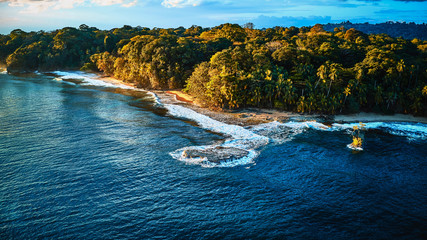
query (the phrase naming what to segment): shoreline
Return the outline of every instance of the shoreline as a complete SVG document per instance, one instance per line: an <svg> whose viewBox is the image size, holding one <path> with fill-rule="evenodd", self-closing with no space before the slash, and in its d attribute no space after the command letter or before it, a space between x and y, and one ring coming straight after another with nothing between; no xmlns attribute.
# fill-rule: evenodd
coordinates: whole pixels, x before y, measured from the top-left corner
<svg viewBox="0 0 427 240"><path fill-rule="evenodd" d="M332 115L310 114L304 114L273 109L253 108L248 108L233 110L213 110L203 106L198 102L196 98L179 90L149 90L138 88L136 84L128 83L110 76L105 75L102 73L93 73L97 76L96 79L102 81L115 85L124 85L135 89L139 89L153 93L157 95L163 104L174 104L181 105L218 121L233 125L246 126L254 125L276 121L281 122L294 121L298 122L303 121L329 122L344 123L367 122L410 122L427 124L427 117L417 117L412 115L406 114L382 115L384 114L362 112L355 114L342 114Z"/></svg>
<svg viewBox="0 0 427 240"><path fill-rule="evenodd" d="M276 121L280 122L289 121L299 121L303 120L307 121L330 122L344 123L363 122L410 122L427 124L427 117L419 117L407 114L402 114L386 115L375 113L361 112L354 114L321 115L319 114L303 114L272 109L254 108L248 108L233 110L214 111L201 106L195 99L195 98L179 90L167 91L154 91L156 94L160 92L164 94L174 95L177 103L182 102L180 103L190 108L215 119L217 118L211 114L227 115L230 117L237 118L239 123L238 125L251 125ZM163 100L164 96L159 96L159 98Z"/></svg>

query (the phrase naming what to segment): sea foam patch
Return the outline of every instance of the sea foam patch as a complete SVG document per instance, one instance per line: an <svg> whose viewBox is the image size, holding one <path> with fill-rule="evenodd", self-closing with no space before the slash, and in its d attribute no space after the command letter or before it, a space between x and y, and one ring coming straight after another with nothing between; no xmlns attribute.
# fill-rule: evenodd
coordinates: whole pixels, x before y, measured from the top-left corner
<svg viewBox="0 0 427 240"><path fill-rule="evenodd" d="M90 73L87 73L79 71L69 72L59 71L58 71L51 72L60 77L53 78L58 81L63 81L64 83L68 83L75 84L69 81L64 81L62 80L73 79L81 80L83 82L79 84L81 85L90 86L96 86L110 88L116 88L127 89L144 92L151 96L153 100L156 104L160 105L160 103L159 99L156 94L153 93L148 91L123 84L117 83L113 83L105 81L99 78L99 75Z"/></svg>
<svg viewBox="0 0 427 240"><path fill-rule="evenodd" d="M322 131L333 131L334 129L324 124L314 121L306 121L298 122L292 121L281 123L282 122L272 121L274 122L265 123L249 127L252 131L258 134L269 138L273 143L280 144L290 141L297 135L300 134L309 129L312 129Z"/></svg>
<svg viewBox="0 0 427 240"><path fill-rule="evenodd" d="M230 167L252 163L253 161L258 155L257 149L269 143L269 138L264 136L259 135L251 131L240 126L227 124L213 119L183 106L170 104L165 104L164 107L170 112L168 113L174 116L189 119L194 121L202 128L226 135L228 138L221 144L216 145L198 146L184 147L169 154L176 159L189 163L198 164L204 167Z"/></svg>
<svg viewBox="0 0 427 240"><path fill-rule="evenodd" d="M292 140L293 137L309 129L320 131L346 131L350 132L355 126L359 126L360 122L354 123L343 123L345 124L334 123L330 126L314 121L296 122L291 121L286 123L274 122L266 123L250 127L250 130L260 135L270 138L272 142L280 144ZM364 123L364 130L374 130L372 129L383 131L393 135L407 137L413 139L427 139L427 124L420 123L400 122L368 122Z"/></svg>
<svg viewBox="0 0 427 240"><path fill-rule="evenodd" d="M393 135L402 136L413 138L422 139L427 139L427 124L419 123L394 122L393 122L368 122L364 124L364 128L369 130L370 129L374 129L384 131ZM335 123L331 126L337 130L349 129L353 129L354 126L358 126L360 123L351 123L341 124Z"/></svg>
<svg viewBox="0 0 427 240"><path fill-rule="evenodd" d="M83 81L80 85L95 86L114 88L133 89L135 89L135 88L128 86L124 84L116 83L112 83L99 79L99 76L95 74L80 72L68 72L57 71L53 72L53 73L60 76L63 80L68 79L78 79Z"/></svg>
<svg viewBox="0 0 427 240"><path fill-rule="evenodd" d="M292 140L295 136L308 130L323 131L345 131L349 132L355 126L359 126L359 122L355 123L340 124L336 123L329 126L319 122L313 121L308 121L296 122L292 121L282 123L275 121L245 128L220 122L187 108L177 105L167 104L163 106L168 109L170 114L174 116L190 119L198 123L200 127L229 136L222 144L218 145L185 147L169 154L179 160L194 164L198 164L204 167L230 167L252 163L259 154L258 149L262 146L266 145L270 142L281 144ZM396 122L392 123L386 122L368 122L364 125L366 130L375 129L387 132L394 135L425 139L427 138L427 124L417 123L406 123ZM242 156L238 150L234 157L229 158L229 151L235 151L237 148L248 152Z"/></svg>

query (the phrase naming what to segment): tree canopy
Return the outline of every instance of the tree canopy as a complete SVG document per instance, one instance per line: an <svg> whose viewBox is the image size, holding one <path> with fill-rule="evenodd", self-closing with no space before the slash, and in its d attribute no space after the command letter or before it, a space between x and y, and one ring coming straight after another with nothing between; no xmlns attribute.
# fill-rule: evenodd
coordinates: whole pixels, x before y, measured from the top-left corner
<svg viewBox="0 0 427 240"><path fill-rule="evenodd" d="M26 32L19 29L13 31L8 35L0 35L0 61L6 64L9 72L64 69L79 69L98 71L148 89L167 89L182 88L208 106L217 108L264 107L303 112L316 112L327 113L369 111L392 113L409 113L427 116L427 40L394 38L384 34L366 34L353 28L336 27L333 32L326 32L320 23L312 27L278 27L259 30L249 23L242 26L227 23L213 28L204 28L196 26L165 29L124 26L106 31L84 25L74 28L69 27L50 32Z"/></svg>

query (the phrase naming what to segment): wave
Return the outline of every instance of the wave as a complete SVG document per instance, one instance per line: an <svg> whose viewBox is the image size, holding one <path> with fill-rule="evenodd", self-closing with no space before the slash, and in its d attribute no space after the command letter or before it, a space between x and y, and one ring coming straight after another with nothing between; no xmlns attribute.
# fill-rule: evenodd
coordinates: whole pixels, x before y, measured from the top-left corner
<svg viewBox="0 0 427 240"><path fill-rule="evenodd" d="M117 88L126 89L144 92L151 96L153 100L156 104L160 104L160 100L154 93L141 89L116 82L114 83L106 81L100 78L99 75L91 73L87 73L79 71L70 72L60 71L56 71L52 72L52 73L60 77L53 78L58 81L75 79L83 81L78 85L89 86L93 86L109 88ZM69 83L76 85L69 81L62 81Z"/></svg>
<svg viewBox="0 0 427 240"><path fill-rule="evenodd" d="M7 70L3 70L5 71L0 71L0 74L7 74Z"/></svg>
<svg viewBox="0 0 427 240"><path fill-rule="evenodd" d="M156 105L162 105L160 99L155 93L149 91L141 90L144 91L148 94L151 95Z"/></svg>
<svg viewBox="0 0 427 240"><path fill-rule="evenodd" d="M134 89L136 89L135 88L128 86L124 84L117 83L112 83L105 81L101 80L98 75L90 73L78 72L71 72L56 71L52 73L54 73L64 80L67 79L76 79L84 81L80 84L82 85L91 86L95 86L113 88Z"/></svg>
<svg viewBox="0 0 427 240"><path fill-rule="evenodd" d="M205 167L232 167L254 163L255 158L259 155L260 148L270 143L281 144L291 140L296 136L308 130L323 131L345 131L349 132L354 126L358 126L360 123L347 123L343 124L335 123L328 125L314 121L305 121L299 122L291 121L282 123L277 121L246 127L228 124L215 120L207 116L180 105L162 103L158 96L155 93L135 88L122 84L115 84L101 80L98 75L94 74L79 72L66 72L56 71L54 73L64 79L78 79L82 80L82 85L88 85L117 88L132 89L145 92L151 95L156 105L166 108L171 116L188 119L194 121L202 128L225 135L226 139L222 143L202 146L189 146L178 149L170 153L173 158L191 164L195 164ZM369 122L365 123L365 130L374 129L387 132L393 135L425 139L427 138L427 124L417 123L387 122Z"/></svg>
<svg viewBox="0 0 427 240"><path fill-rule="evenodd" d="M306 130L311 129L321 131L345 131L352 130L354 126L359 126L360 122L354 123L343 123L345 124L334 123L329 126L315 121L295 122L290 121L290 122L281 123L277 122L272 122L251 127L253 131L261 135L271 138L273 142L280 143L290 140L294 136L303 132ZM427 139L427 124L420 123L398 122L364 122L364 129L369 130L379 130L393 135L406 137L416 139Z"/></svg>
<svg viewBox="0 0 427 240"><path fill-rule="evenodd" d="M374 129L386 132L393 135L406 137L418 139L427 139L427 124L421 123L396 122L366 122L364 128L368 130ZM331 126L338 130L342 130L351 129L355 126L359 126L359 123L351 123L341 124L335 123Z"/></svg>
<svg viewBox="0 0 427 240"><path fill-rule="evenodd" d="M227 124L213 119L205 115L196 112L188 108L179 105L165 104L164 106L170 115L177 117L193 120L202 128L226 135L228 137L222 144L218 144L202 146L193 146L181 148L169 154L173 157L178 160L193 164L198 164L204 167L231 167L239 165L245 165L253 162L253 160L260 154L255 150L262 146L267 145L269 141L268 137L262 136L240 126ZM191 151L191 155L187 153Z"/></svg>
<svg viewBox="0 0 427 240"><path fill-rule="evenodd" d="M58 77L54 77L56 78L53 78L53 80L67 84L71 85L75 85L73 86L78 85L76 83L68 81L63 81L63 79Z"/></svg>

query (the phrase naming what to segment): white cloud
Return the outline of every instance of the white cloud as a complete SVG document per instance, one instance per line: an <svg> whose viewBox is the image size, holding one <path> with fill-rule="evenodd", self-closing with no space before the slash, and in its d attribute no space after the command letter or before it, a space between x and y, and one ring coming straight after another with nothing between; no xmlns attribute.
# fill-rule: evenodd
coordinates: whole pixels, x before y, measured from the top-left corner
<svg viewBox="0 0 427 240"><path fill-rule="evenodd" d="M83 3L85 0L63 0L59 1L51 0L4 0L1 2L9 2L8 6L15 7L25 7L27 8L23 10L23 12L28 13L32 13L44 11L50 8L57 9L73 8L75 5L79 5Z"/></svg>
<svg viewBox="0 0 427 240"><path fill-rule="evenodd" d="M49 9L59 10L60 9L70 9L83 4L86 2L89 2L93 4L101 6L120 5L123 7L131 7L137 4L138 0L0 0L0 2L8 2L9 7L27 7L21 12L26 13L36 13L45 11Z"/></svg>
<svg viewBox="0 0 427 240"><path fill-rule="evenodd" d="M133 1L128 3L124 3L120 6L125 7L127 8L132 7L136 5L138 1L136 0Z"/></svg>
<svg viewBox="0 0 427 240"><path fill-rule="evenodd" d="M123 7L130 7L135 6L138 2L138 0L91 0L92 3L102 6L119 5L120 5Z"/></svg>
<svg viewBox="0 0 427 240"><path fill-rule="evenodd" d="M202 0L164 0L162 3L162 5L168 8L181 8L189 6L196 6L200 5L201 1Z"/></svg>

